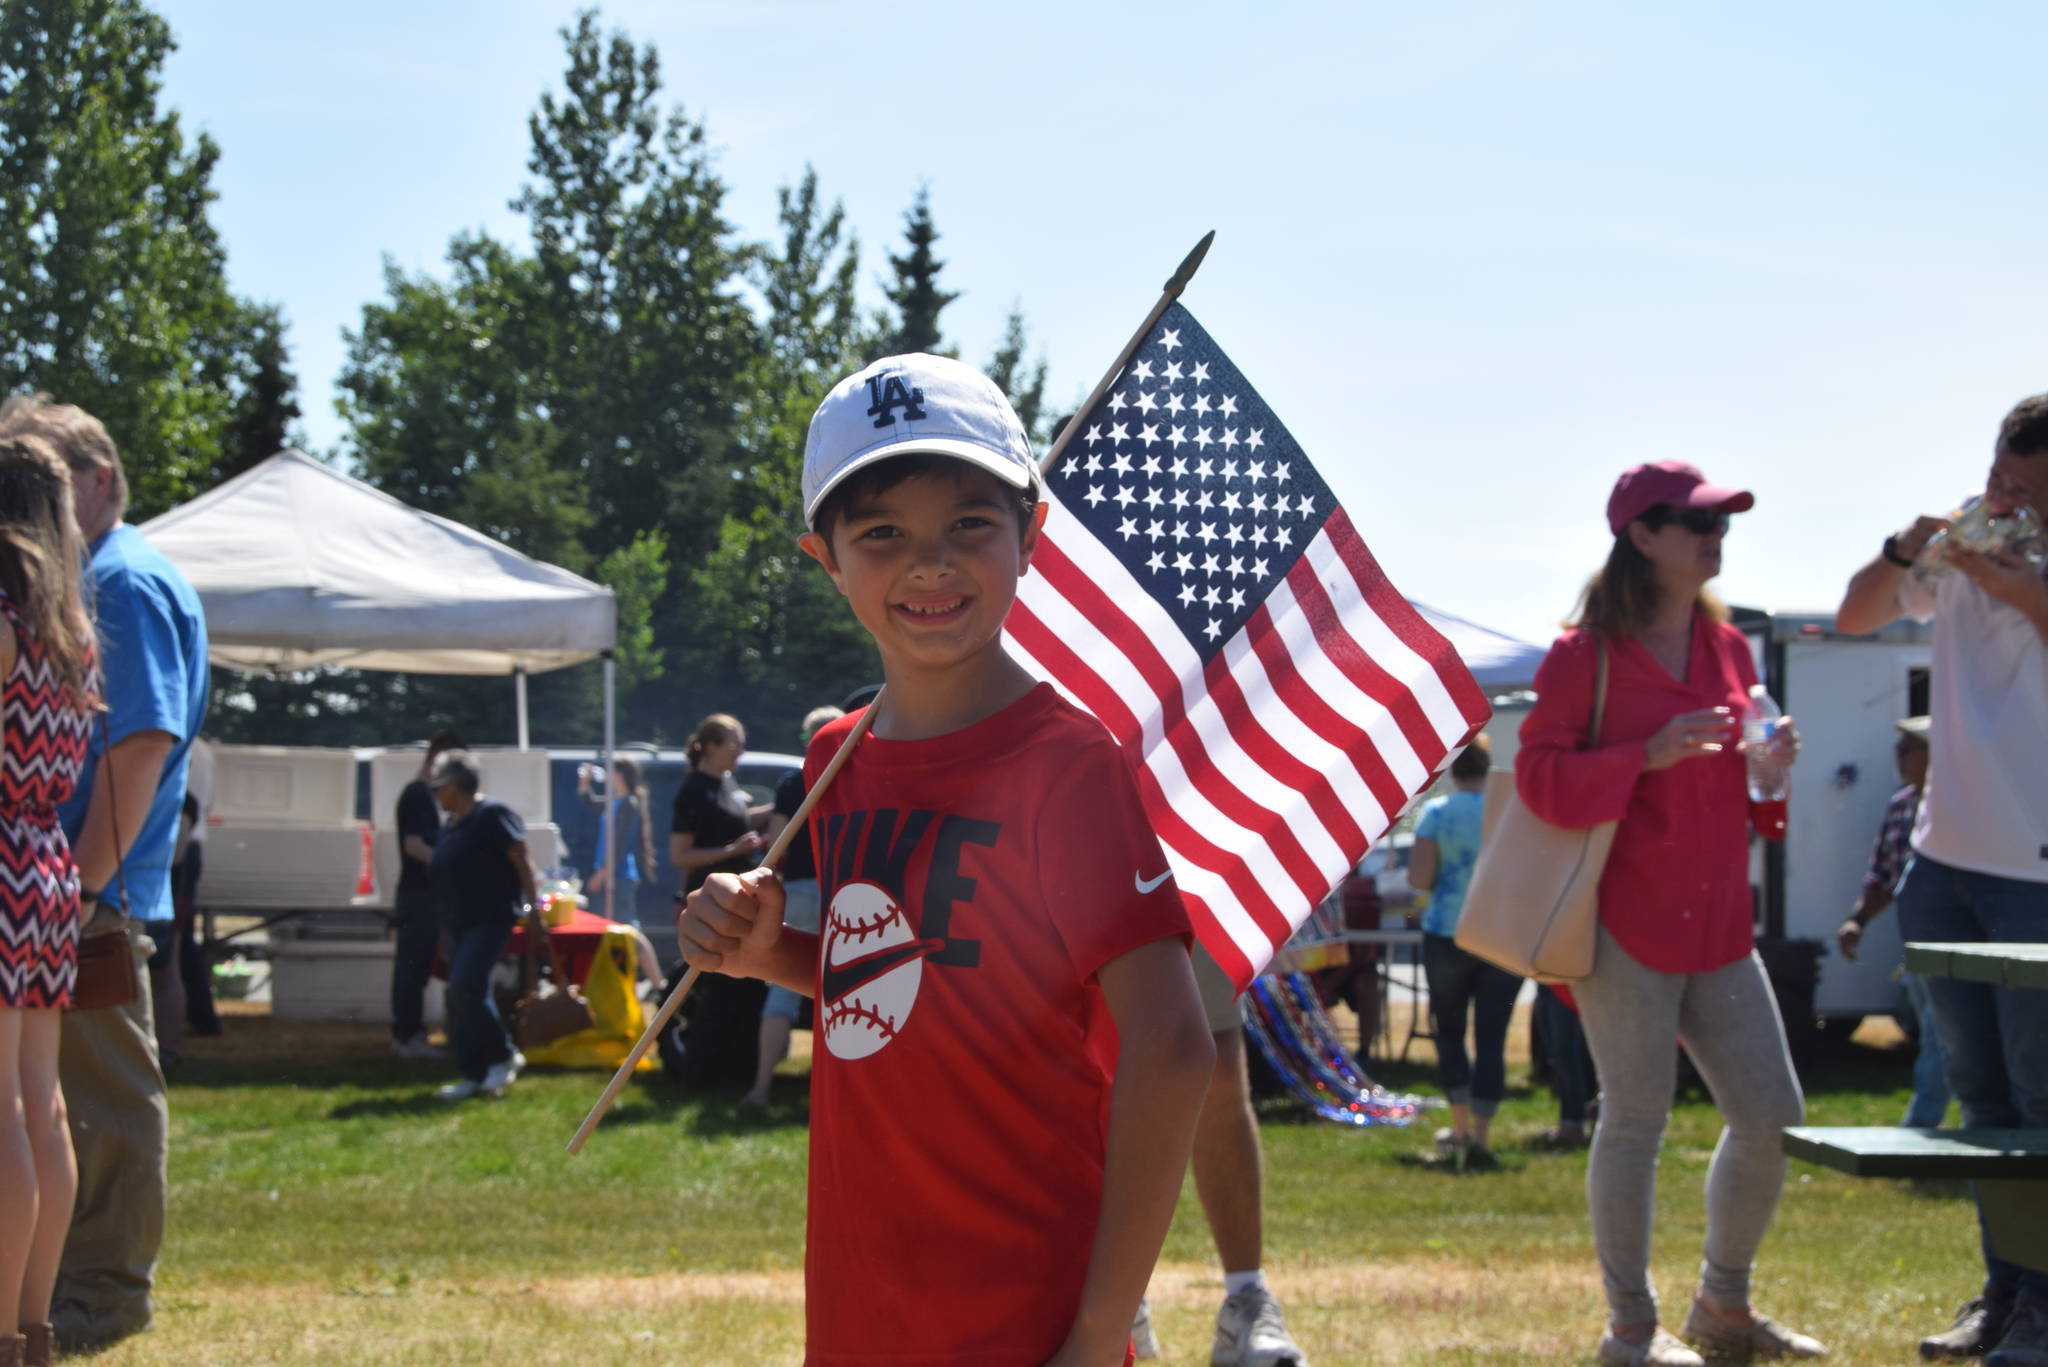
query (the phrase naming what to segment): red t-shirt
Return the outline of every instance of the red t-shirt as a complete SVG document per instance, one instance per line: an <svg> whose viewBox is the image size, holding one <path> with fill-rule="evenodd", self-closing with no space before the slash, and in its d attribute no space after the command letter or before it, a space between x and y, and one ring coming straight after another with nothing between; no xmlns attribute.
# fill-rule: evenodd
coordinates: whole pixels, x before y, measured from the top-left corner
<svg viewBox="0 0 2048 1367"><path fill-rule="evenodd" d="M1749 881L1749 814L1745 760L1734 746L1654 772L1645 771L1647 741L1677 713L1727 706L1740 718L1757 675L1747 639L1738 629L1696 613L1685 682L1674 678L1633 637L1609 640L1609 690L1597 749L1584 749L1596 683L1598 646L1589 631L1576 629L1559 638L1536 673L1537 702L1522 724L1515 766L1518 793L1534 814L1561 827L1582 828L1617 819L1620 823L1599 887L1600 923L1637 962L1662 973L1710 972L1747 955L1753 947L1753 904Z"/></svg>
<svg viewBox="0 0 2048 1367"><path fill-rule="evenodd" d="M819 802L811 822L824 905L816 999L807 1253L807 1363L1035 1367L1054 1353L1073 1324L1098 1217L1117 1035L1094 975L1102 964L1145 943L1188 934L1188 919L1117 743L1097 723L1041 684L1016 703L965 730L925 741L863 740ZM805 777L813 783L855 719L825 727L812 742Z"/></svg>

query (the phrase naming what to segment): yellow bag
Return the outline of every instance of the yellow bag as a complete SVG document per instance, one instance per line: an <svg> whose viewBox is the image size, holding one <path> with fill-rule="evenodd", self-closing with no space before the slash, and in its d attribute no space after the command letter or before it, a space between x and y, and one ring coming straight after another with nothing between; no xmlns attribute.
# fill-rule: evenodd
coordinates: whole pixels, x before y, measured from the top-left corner
<svg viewBox="0 0 2048 1367"><path fill-rule="evenodd" d="M635 990L639 939L628 927L614 926L605 932L581 991L592 1015L592 1025L539 1048L524 1051L530 1062L564 1067L611 1071L618 1068L646 1026L646 1015ZM640 1060L635 1071L649 1071L657 1066L654 1050Z"/></svg>

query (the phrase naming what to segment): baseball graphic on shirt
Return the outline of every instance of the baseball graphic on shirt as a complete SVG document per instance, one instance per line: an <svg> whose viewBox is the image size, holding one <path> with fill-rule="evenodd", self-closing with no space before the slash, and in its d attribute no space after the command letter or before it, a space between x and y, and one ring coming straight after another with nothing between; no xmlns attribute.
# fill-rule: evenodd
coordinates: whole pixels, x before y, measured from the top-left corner
<svg viewBox="0 0 2048 1367"><path fill-rule="evenodd" d="M818 1002L826 1047L835 1058L851 1060L869 1057L884 1048L900 1033L915 1002L921 981L924 959L940 942L919 940L897 900L883 888L869 882L849 882L835 892L825 922Z"/></svg>

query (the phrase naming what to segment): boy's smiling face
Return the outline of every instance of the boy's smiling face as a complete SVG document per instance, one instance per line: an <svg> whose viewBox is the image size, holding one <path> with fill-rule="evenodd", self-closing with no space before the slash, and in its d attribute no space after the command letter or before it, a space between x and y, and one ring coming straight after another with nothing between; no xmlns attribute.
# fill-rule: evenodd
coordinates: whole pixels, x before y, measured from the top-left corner
<svg viewBox="0 0 2048 1367"><path fill-rule="evenodd" d="M878 646L887 672L897 670L944 670L969 662L996 644L1022 575L1026 572L1046 510L1042 503L1020 530L1016 497L997 477L966 462L952 462L854 499L829 525L829 540L815 531L802 536L800 546L822 564Z"/></svg>

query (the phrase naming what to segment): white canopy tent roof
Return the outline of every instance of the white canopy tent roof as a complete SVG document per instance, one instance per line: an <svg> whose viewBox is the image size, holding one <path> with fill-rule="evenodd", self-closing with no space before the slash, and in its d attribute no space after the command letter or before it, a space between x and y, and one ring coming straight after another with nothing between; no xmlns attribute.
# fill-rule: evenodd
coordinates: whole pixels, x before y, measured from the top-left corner
<svg viewBox="0 0 2048 1367"><path fill-rule="evenodd" d="M531 558L462 525L415 509L296 450L287 450L140 528L195 586L205 610L213 662L242 671L299 670L321 665L426 673L507 674L553 670L598 656L615 644L616 610L612 590Z"/></svg>
<svg viewBox="0 0 2048 1367"><path fill-rule="evenodd" d="M1536 670L1548 649L1451 615L1412 600L1410 604L1426 622L1448 640L1483 691L1491 695L1531 687Z"/></svg>

